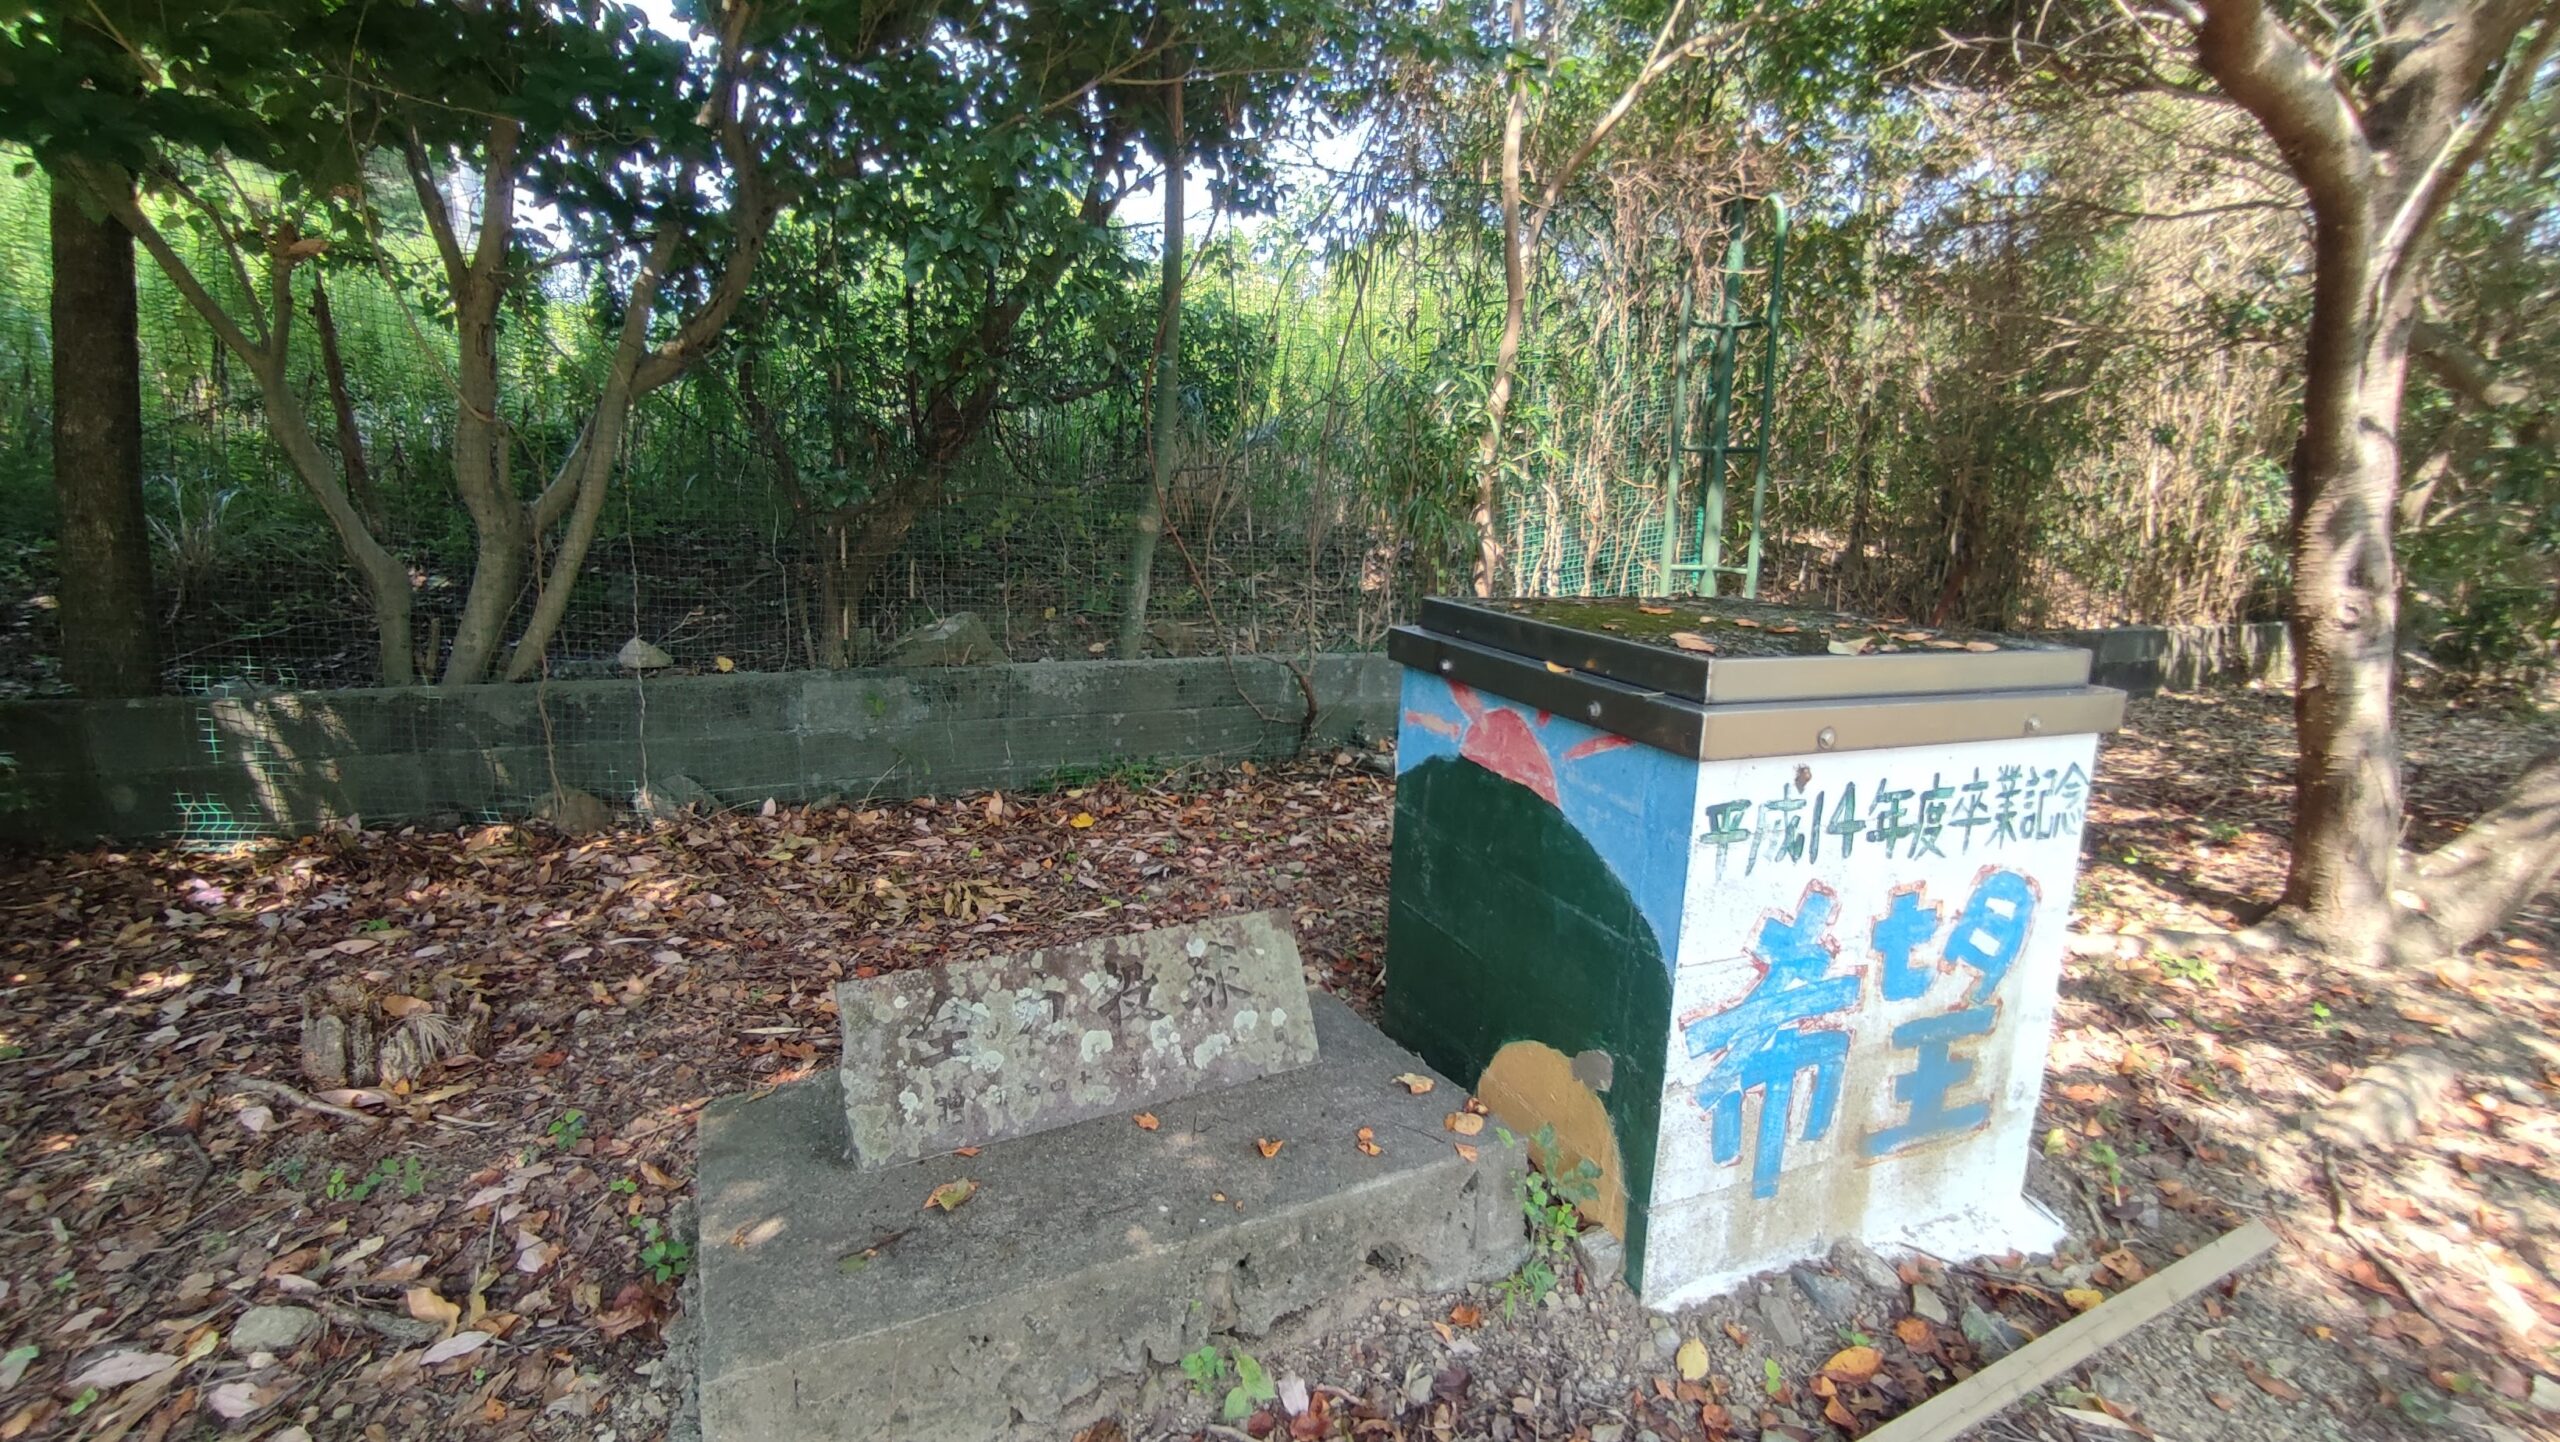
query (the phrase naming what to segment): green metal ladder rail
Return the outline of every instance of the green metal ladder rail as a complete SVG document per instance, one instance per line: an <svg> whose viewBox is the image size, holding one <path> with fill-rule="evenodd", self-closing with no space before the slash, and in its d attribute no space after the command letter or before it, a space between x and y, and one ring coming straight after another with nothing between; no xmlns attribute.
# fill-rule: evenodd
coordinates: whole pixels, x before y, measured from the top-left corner
<svg viewBox="0 0 2560 1442"><path fill-rule="evenodd" d="M1681 594L1684 580L1705 597L1716 596L1720 576L1741 576L1743 597L1756 599L1763 557L1764 521L1783 311L1784 262L1792 217L1783 198L1772 195L1760 201L1738 198L1727 203L1724 216L1728 239L1720 289L1718 320L1698 323L1694 284L1683 287L1671 414L1672 450L1664 491L1664 523L1660 563L1663 594ZM1733 395L1742 336L1760 332L1763 348L1755 437L1745 445L1732 441ZM1749 535L1745 563L1738 568L1723 564L1725 514L1730 463L1745 455L1753 461ZM1746 224L1755 208L1766 208L1770 235L1765 298L1758 315L1745 315L1740 292L1752 273ZM1705 442L1692 443L1691 396L1699 335L1711 337L1705 400ZM1682 561L1682 505L1691 457L1699 458L1701 502L1691 516L1697 561Z"/></svg>

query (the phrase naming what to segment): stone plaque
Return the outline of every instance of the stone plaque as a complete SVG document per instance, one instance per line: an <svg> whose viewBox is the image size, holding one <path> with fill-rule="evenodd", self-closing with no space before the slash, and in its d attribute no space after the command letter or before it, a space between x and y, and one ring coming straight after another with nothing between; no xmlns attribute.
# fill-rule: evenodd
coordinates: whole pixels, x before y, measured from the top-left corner
<svg viewBox="0 0 2560 1442"><path fill-rule="evenodd" d="M1293 937L1272 913L1255 913L1020 954L845 982L837 990L843 1038L842 1076L853 1160L860 1167L882 1166L1119 1112L1304 1066L1317 1055L1307 994Z"/></svg>

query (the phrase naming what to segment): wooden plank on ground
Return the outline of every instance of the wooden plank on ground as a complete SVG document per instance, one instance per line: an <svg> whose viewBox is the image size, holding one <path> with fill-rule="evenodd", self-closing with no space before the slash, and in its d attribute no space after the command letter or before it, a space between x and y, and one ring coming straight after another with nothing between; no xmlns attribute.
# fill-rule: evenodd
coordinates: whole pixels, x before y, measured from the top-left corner
<svg viewBox="0 0 2560 1442"><path fill-rule="evenodd" d="M2269 1250L2277 1239L2262 1221L2252 1221L2094 1308L2063 1323L1965 1380L1867 1434L1866 1442L1951 1442L2097 1351L2120 1340Z"/></svg>

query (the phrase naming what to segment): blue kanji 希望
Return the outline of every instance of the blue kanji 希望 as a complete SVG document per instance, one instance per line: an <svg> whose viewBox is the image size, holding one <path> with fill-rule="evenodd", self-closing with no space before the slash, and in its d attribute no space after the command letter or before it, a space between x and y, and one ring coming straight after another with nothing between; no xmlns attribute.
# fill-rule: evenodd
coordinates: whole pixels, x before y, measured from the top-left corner
<svg viewBox="0 0 2560 1442"><path fill-rule="evenodd" d="M1808 1069L1814 1074L1802 1139L1810 1142L1828 1134L1840 1095L1850 1043L1845 1031L1806 1026L1818 1018L1851 1009L1859 998L1858 974L1830 975L1834 957L1825 935L1838 906L1834 894L1819 886L1808 889L1794 917L1764 919L1751 950L1764 972L1749 993L1733 1006L1685 1024L1682 1031L1691 1058L1721 1054L1696 1088L1697 1102L1708 1112L1712 1156L1726 1165L1740 1158L1743 1100L1754 1089L1762 1092L1752 1174L1754 1196L1773 1196L1783 1164L1787 1129L1798 1079Z"/></svg>

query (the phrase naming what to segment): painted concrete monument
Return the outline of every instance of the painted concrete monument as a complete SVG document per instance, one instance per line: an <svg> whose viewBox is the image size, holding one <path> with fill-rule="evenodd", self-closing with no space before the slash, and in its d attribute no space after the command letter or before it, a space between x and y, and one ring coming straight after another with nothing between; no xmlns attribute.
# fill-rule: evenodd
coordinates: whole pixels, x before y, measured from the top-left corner
<svg viewBox="0 0 2560 1442"><path fill-rule="evenodd" d="M1676 1305L1847 1238L1963 1255L2049 1241L2058 1231L2021 1196L2097 737L2121 716L2121 694L2085 685L2086 653L2020 642L1943 635L1745 603L1436 603L1392 647L1404 664L1386 1028L1445 1072L1474 1081L1498 1118L1524 1134L1552 1125L1563 1163L1589 1158L1602 1175L1589 1217L1624 1238L1630 1281L1651 1305Z"/></svg>

